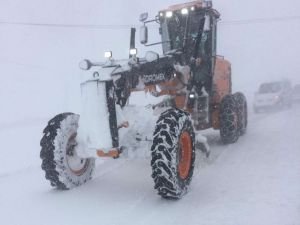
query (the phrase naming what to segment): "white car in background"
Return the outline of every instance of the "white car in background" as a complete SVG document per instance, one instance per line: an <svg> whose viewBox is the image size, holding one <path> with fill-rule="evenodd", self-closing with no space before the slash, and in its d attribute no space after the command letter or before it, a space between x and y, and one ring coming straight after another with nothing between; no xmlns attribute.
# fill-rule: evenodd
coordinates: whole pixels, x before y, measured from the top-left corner
<svg viewBox="0 0 300 225"><path fill-rule="evenodd" d="M295 102L300 103L300 84L298 84L294 86L292 93L292 98L293 102Z"/></svg>
<svg viewBox="0 0 300 225"><path fill-rule="evenodd" d="M292 99L291 95L292 93L292 89L291 85L289 81L278 81L276 82L262 83L259 88L258 92L255 94L254 103L254 112L257 113L263 110L278 109L280 109L284 107L290 107L292 103Z"/></svg>

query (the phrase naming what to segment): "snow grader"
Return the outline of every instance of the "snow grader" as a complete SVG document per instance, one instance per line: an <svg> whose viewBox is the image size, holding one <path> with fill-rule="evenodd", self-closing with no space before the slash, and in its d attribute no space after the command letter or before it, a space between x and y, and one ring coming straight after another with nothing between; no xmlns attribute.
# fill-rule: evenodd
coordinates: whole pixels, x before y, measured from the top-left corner
<svg viewBox="0 0 300 225"><path fill-rule="evenodd" d="M147 47L155 45L161 45L163 54L159 54L153 51L147 51L144 57L138 57L135 45L135 28L131 28L130 49L129 59L123 60L113 60L111 52L105 52L106 62L101 63L84 60L80 63L80 68L86 72L86 80L81 85L81 101L82 105L80 116L73 113L63 113L56 116L48 122L41 140L41 150L42 168L45 172L45 176L55 188L66 190L81 185L91 179L97 157L107 157L118 158L125 147L119 144L119 129L126 129L129 125L122 112L132 92L137 91L146 91L157 97L165 96L161 102L153 107L154 111L159 109L161 113L157 121L153 135L151 154L152 177L154 181L154 186L160 196L164 198L179 199L185 194L192 179L196 153L196 132L206 129L211 128L220 130L220 136L223 143L228 144L236 142L240 136L245 133L247 125L247 105L245 96L239 92L232 94L231 81L231 64L222 57L217 55L217 25L220 15L217 10L213 9L211 1L199 0L187 3L175 5L160 11L154 19L148 19L148 13L141 13L140 42ZM148 23L158 23L161 39L159 43L148 43Z"/></svg>

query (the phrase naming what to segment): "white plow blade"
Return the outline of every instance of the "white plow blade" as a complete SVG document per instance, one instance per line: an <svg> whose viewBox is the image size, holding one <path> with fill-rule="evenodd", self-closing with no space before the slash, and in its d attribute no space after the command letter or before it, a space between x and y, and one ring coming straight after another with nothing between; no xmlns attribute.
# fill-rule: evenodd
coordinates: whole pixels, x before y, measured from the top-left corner
<svg viewBox="0 0 300 225"><path fill-rule="evenodd" d="M94 150L91 152L94 156L96 150L102 149L106 154L105 150L107 151L112 148L112 139L110 131L109 118L106 95L106 87L105 82L100 82L96 80L92 80L81 84L81 89L82 109L79 122L78 139L79 141L78 152L81 152L83 150Z"/></svg>

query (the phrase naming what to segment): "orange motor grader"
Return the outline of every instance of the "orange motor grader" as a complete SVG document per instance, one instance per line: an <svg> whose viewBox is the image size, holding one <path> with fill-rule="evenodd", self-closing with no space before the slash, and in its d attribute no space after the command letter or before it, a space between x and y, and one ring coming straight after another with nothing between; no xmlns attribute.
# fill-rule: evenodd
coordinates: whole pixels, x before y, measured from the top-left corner
<svg viewBox="0 0 300 225"><path fill-rule="evenodd" d="M118 130L127 128L129 124L122 116L122 110L125 106L132 91L148 91L155 96L166 96L163 101L152 108L161 112L157 121L153 135L151 151L151 163L154 186L160 196L167 198L179 199L186 193L192 178L194 168L196 143L195 132L210 128L219 129L221 138L225 144L236 142L240 135L245 133L247 125L247 107L246 98L239 92L232 95L231 84L231 65L227 60L217 55L217 25L220 15L212 6L212 1L199 0L192 2L176 5L160 11L154 19L149 20L147 13L141 14L140 20L143 24L140 29L140 42L148 47L160 44L164 54L160 55L153 51L147 51L145 57L138 57L135 45L135 28L131 28L130 57L126 60L113 60L111 52L106 52L107 62L99 63L83 60L80 64L81 69L86 70L87 80L81 84L82 108L80 116L73 113L63 113L56 116L50 121L44 130L44 135L41 141L41 151L42 167L51 185L60 189L69 189L82 184L91 179L96 157L109 157L118 158L124 146L120 146ZM158 23L161 42L148 44L148 23Z"/></svg>

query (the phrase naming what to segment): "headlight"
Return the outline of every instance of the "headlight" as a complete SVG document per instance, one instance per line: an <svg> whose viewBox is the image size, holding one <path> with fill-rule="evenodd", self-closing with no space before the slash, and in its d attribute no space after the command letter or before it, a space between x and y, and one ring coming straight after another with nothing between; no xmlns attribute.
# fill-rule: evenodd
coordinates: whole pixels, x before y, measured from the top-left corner
<svg viewBox="0 0 300 225"><path fill-rule="evenodd" d="M133 56L137 55L137 49L135 48L131 49L130 49L129 53L132 57Z"/></svg>
<svg viewBox="0 0 300 225"><path fill-rule="evenodd" d="M108 51L104 53L104 57L107 58L112 58L112 52L110 51Z"/></svg>
<svg viewBox="0 0 300 225"><path fill-rule="evenodd" d="M173 12L171 11L167 11L166 13L166 17L169 18L171 18L173 16Z"/></svg>
<svg viewBox="0 0 300 225"><path fill-rule="evenodd" d="M80 69L85 70L89 70L91 68L92 64L90 61L85 59L86 60L81 61L79 64Z"/></svg>
<svg viewBox="0 0 300 225"><path fill-rule="evenodd" d="M194 93L190 93L189 96L189 98L194 99L195 98L195 94Z"/></svg>
<svg viewBox="0 0 300 225"><path fill-rule="evenodd" d="M181 11L182 16L183 15L187 15L188 13L188 9L187 8L183 8Z"/></svg>

